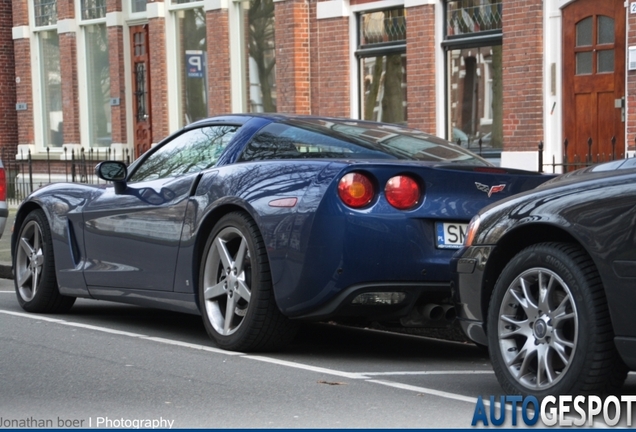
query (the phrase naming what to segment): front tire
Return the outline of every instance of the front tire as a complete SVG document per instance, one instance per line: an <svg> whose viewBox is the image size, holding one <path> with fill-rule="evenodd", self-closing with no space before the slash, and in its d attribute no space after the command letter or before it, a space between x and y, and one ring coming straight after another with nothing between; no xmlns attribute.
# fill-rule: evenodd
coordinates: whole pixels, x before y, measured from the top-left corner
<svg viewBox="0 0 636 432"><path fill-rule="evenodd" d="M15 251L14 266L15 272L14 283L19 304L25 311L40 313L60 313L67 312L73 305L76 299L72 297L60 295L57 283L51 233L47 218L42 210L38 209L28 214L21 226Z"/></svg>
<svg viewBox="0 0 636 432"><path fill-rule="evenodd" d="M497 282L491 299L488 316L488 335L491 360L498 380L507 394L533 395L541 397L551 394L607 394L621 387L628 370L617 353L607 304L601 280L592 259L578 245L559 243L544 243L531 246L521 251L507 264Z"/></svg>
<svg viewBox="0 0 636 432"><path fill-rule="evenodd" d="M275 301L266 249L256 224L246 214L235 212L222 217L213 229L205 247L200 271L199 296L204 325L208 333L222 349L241 351L275 350L290 342L295 335L298 326L281 313Z"/></svg>

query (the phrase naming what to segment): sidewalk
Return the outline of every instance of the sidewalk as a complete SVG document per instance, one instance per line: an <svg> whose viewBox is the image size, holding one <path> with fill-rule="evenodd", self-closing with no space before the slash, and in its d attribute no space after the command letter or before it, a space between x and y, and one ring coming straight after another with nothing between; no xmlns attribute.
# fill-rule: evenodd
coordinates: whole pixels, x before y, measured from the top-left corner
<svg viewBox="0 0 636 432"><path fill-rule="evenodd" d="M11 268L11 253L10 248L11 232L15 215L17 209L15 207L9 206L9 216L4 231L0 240L0 279L13 279L13 276Z"/></svg>

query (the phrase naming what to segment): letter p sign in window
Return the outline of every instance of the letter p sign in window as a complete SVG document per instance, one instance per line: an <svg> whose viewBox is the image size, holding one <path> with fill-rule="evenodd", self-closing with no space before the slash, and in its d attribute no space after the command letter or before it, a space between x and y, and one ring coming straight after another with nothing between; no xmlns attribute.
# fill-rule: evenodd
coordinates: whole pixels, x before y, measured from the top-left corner
<svg viewBox="0 0 636 432"><path fill-rule="evenodd" d="M205 75L205 60L203 51L195 50L186 50L185 53L186 60L185 64L186 70L186 76L189 78L203 78Z"/></svg>

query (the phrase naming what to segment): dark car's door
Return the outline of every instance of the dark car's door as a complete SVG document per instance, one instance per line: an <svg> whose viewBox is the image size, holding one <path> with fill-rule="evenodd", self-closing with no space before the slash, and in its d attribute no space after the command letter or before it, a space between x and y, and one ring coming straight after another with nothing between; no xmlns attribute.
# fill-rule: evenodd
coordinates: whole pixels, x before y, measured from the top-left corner
<svg viewBox="0 0 636 432"><path fill-rule="evenodd" d="M107 187L84 208L84 235L86 256L84 272L87 286L172 291L174 275L184 217L192 185L199 172L214 165L238 128L232 125L214 125L189 130L179 135L153 152L130 174L126 191L118 195L112 186Z"/></svg>

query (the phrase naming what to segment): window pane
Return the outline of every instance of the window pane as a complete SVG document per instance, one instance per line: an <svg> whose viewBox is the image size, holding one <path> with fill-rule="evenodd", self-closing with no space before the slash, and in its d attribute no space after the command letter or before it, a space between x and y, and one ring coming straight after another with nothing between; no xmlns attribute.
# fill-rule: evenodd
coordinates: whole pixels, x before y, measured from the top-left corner
<svg viewBox="0 0 636 432"><path fill-rule="evenodd" d="M598 52L598 73L605 73L614 71L614 50L603 50Z"/></svg>
<svg viewBox="0 0 636 432"><path fill-rule="evenodd" d="M472 164L485 165L486 163L465 150L450 145L446 141L419 131L392 125L388 126L365 122L311 119L294 119L271 124L261 130L250 142L241 156L241 161L282 159L343 158L356 160L367 159L388 159L434 161L454 160Z"/></svg>
<svg viewBox="0 0 636 432"><path fill-rule="evenodd" d="M362 119L394 123L406 123L407 119L406 80L406 53L398 53L369 57L364 57L359 61L362 74L363 104Z"/></svg>
<svg viewBox="0 0 636 432"><path fill-rule="evenodd" d="M447 22L446 23L446 30L447 36L471 34L484 31L501 30L502 26L502 0L484 0L480 1L470 0L451 0L447 2L446 11Z"/></svg>
<svg viewBox="0 0 636 432"><path fill-rule="evenodd" d="M208 117L207 90L207 54L206 31L206 18L203 7L175 12L176 22L177 45L179 50L178 72L180 80L180 96L181 126L185 125L200 119Z"/></svg>
<svg viewBox="0 0 636 432"><path fill-rule="evenodd" d="M591 74L592 72L592 63L593 59L592 52L581 52L576 54L576 75Z"/></svg>
<svg viewBox="0 0 636 432"><path fill-rule="evenodd" d="M248 61L246 67L249 86L247 112L276 112L276 81L274 23L274 0L251 0L242 4L242 20L246 25L247 39L245 43Z"/></svg>
<svg viewBox="0 0 636 432"><path fill-rule="evenodd" d="M44 146L62 146L63 142L63 121L62 102L59 43L58 35L56 30L41 32L37 33L39 41L40 53L40 67L42 83L42 98L43 114L42 118L44 134Z"/></svg>
<svg viewBox="0 0 636 432"><path fill-rule="evenodd" d="M449 135L452 141L465 147L474 149L479 148L480 139L483 148L502 148L503 126L502 111L503 107L501 46L495 46L453 50L449 52L448 62L449 80L449 106L450 128Z"/></svg>
<svg viewBox="0 0 636 432"><path fill-rule="evenodd" d="M110 145L112 141L111 136L110 78L109 55L108 46L107 29L105 24L100 24L85 27L88 90L89 104L89 130L91 146L101 146Z"/></svg>
<svg viewBox="0 0 636 432"><path fill-rule="evenodd" d="M397 9L364 13L360 15L360 45L365 46L380 43L406 41L406 11L403 9Z"/></svg>
<svg viewBox="0 0 636 432"><path fill-rule="evenodd" d="M138 12L145 12L146 10L146 0L131 0L131 12L135 13Z"/></svg>
<svg viewBox="0 0 636 432"><path fill-rule="evenodd" d="M82 19L86 20L104 18L106 15L106 0L82 0L81 5Z"/></svg>
<svg viewBox="0 0 636 432"><path fill-rule="evenodd" d="M57 0L34 0L34 8L35 26L45 26L52 25L56 24L57 20Z"/></svg>
<svg viewBox="0 0 636 432"><path fill-rule="evenodd" d="M598 44L613 44L615 40L614 27L614 19L604 16L600 16L598 19Z"/></svg>
<svg viewBox="0 0 636 432"><path fill-rule="evenodd" d="M587 46L591 46L593 43L593 21L591 16L579 22L576 26L576 47Z"/></svg>
<svg viewBox="0 0 636 432"><path fill-rule="evenodd" d="M133 182L154 180L161 178L174 177L190 173L194 173L213 166L231 140L238 128L237 126L214 126L212 127L205 127L188 131L178 136L154 152L134 173L131 178Z"/></svg>

